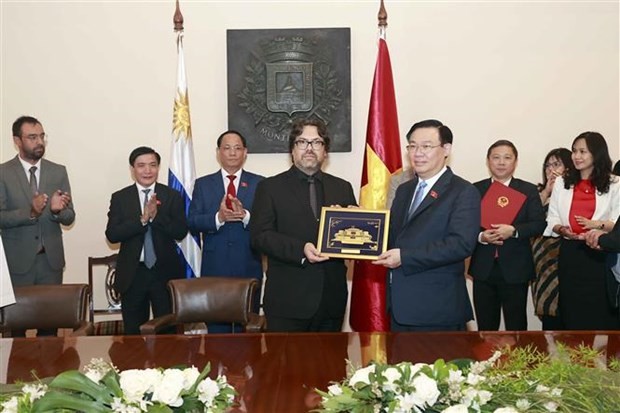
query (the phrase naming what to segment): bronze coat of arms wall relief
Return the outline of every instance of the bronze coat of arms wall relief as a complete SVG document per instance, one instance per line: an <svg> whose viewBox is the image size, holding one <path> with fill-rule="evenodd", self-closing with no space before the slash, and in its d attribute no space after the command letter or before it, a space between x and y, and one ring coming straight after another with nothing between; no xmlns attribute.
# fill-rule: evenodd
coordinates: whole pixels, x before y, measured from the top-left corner
<svg viewBox="0 0 620 413"><path fill-rule="evenodd" d="M228 120L228 128L240 131L246 138L250 153L289 153L288 136L292 122L299 117L318 117L327 124L331 139L330 152L351 152L351 87L350 64L350 28L326 28L321 29L227 30Z"/></svg>

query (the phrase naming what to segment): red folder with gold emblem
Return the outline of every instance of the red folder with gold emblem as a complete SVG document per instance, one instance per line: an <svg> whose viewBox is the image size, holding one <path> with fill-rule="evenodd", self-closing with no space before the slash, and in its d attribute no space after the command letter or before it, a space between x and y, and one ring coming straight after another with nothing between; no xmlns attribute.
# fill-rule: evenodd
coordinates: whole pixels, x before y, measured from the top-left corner
<svg viewBox="0 0 620 413"><path fill-rule="evenodd" d="M491 224L512 224L517 214L528 197L522 193L499 182L494 181L489 188L482 199L481 206L481 226L486 229L492 229Z"/></svg>

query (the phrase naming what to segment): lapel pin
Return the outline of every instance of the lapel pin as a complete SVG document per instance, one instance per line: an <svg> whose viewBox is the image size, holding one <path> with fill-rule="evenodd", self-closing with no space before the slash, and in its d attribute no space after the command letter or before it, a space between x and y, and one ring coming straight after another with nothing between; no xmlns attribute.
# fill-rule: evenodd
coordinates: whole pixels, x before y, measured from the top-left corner
<svg viewBox="0 0 620 413"><path fill-rule="evenodd" d="M437 191L436 193L434 190L431 190L430 192L430 196L435 199L439 198L438 197Z"/></svg>
<svg viewBox="0 0 620 413"><path fill-rule="evenodd" d="M248 186L247 182L243 181L240 183L241 187L248 187Z"/></svg>

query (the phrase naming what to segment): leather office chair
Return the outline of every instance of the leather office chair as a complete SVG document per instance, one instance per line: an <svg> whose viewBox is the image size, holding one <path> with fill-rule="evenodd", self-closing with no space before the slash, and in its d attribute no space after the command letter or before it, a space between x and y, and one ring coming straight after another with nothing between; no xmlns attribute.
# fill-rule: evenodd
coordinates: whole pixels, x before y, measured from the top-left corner
<svg viewBox="0 0 620 413"><path fill-rule="evenodd" d="M93 325L88 320L88 311L90 300L90 291L87 284L63 284L61 285L42 285L15 287L14 291L16 303L0 309L0 332L5 337L10 337L13 330L46 329L73 329L72 335L91 335L93 331Z"/></svg>
<svg viewBox="0 0 620 413"><path fill-rule="evenodd" d="M124 330L122 319L118 319L121 315L121 308L120 295L113 288L114 279L116 274L116 265L118 254L117 253L103 257L88 257L88 281L92 295L92 299L90 303L90 320L94 326L94 335L122 335ZM100 321L95 321L95 316L109 316L114 314L117 319L111 319ZM105 307L99 304L95 304L99 297L105 295L107 305ZM99 266L104 267L100 272L94 269ZM103 270L105 270L105 276L103 276Z"/></svg>
<svg viewBox="0 0 620 413"><path fill-rule="evenodd" d="M183 324L196 323L238 323L245 326L246 332L258 332L264 330L264 319L257 314L252 312L254 293L258 284L257 280L249 278L223 277L208 277L172 280L167 283L171 294L173 313L149 321L140 327L141 333L145 335L154 334L172 326L177 326L177 332L182 333Z"/></svg>

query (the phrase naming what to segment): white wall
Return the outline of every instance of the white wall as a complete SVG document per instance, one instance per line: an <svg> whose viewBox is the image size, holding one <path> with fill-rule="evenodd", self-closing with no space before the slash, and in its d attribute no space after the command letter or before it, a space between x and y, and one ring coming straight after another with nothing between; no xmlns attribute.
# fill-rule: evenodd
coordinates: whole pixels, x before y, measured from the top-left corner
<svg viewBox="0 0 620 413"><path fill-rule="evenodd" d="M521 153L517 176L537 183L544 154L553 147L566 146L583 130L598 130L607 138L614 161L620 153L619 130L619 6L617 2L497 1L493 2L387 1L388 39L394 74L401 131L403 135L414 121L431 117L442 119L456 134L451 165L457 173L473 182L488 175L483 161L486 149L497 138L513 139ZM85 282L87 256L110 254L104 235L110 193L130 183L127 159L130 150L143 143L157 148L163 156L161 180L166 181L176 70L176 50L172 22L174 2L103 1L51 2L1 1L1 43L0 160L5 161L15 155L10 129L13 120L24 113L39 117L50 136L46 157L68 167L77 216L75 224L64 233L67 256L65 282ZM198 176L216 170L214 137L227 128L226 97L226 29L351 27L352 57L352 153L331 154L328 170L359 186L371 83L375 63L378 1L271 1L181 1L185 21L185 51ZM249 155L247 169L270 176L288 167L290 158L284 154Z"/></svg>

